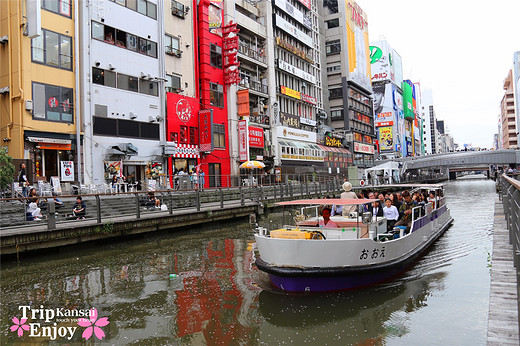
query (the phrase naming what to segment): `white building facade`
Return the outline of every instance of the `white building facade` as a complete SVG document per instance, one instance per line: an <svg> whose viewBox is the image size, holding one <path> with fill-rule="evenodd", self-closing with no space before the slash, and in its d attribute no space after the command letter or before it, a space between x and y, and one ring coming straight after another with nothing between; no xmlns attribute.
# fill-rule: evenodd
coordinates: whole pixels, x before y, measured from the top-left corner
<svg viewBox="0 0 520 346"><path fill-rule="evenodd" d="M125 176L129 182L145 181L147 177L147 169L152 165L160 168L162 164L161 149L158 143L165 137L165 112L164 89L165 74L164 57L164 31L163 2L154 0L121 3L105 0L79 1L80 59L81 73L80 84L80 92L84 138L82 147L85 167L85 184L99 184L111 180L113 175Z"/></svg>

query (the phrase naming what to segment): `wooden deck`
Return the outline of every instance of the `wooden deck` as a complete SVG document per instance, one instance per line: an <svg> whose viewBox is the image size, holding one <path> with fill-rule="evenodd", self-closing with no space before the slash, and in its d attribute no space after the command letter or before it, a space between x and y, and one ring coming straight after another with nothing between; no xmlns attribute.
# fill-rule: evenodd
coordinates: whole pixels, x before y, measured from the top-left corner
<svg viewBox="0 0 520 346"><path fill-rule="evenodd" d="M509 233L501 201L497 198L495 205L495 211L493 241L491 280L488 321L487 345L519 345L519 335L518 304L516 270L513 263L513 248L509 241Z"/></svg>

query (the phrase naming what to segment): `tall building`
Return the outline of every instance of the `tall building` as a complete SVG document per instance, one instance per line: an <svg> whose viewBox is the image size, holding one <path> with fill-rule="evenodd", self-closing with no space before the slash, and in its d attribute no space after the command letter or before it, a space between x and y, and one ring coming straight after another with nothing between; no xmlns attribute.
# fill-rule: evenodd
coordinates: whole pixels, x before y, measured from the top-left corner
<svg viewBox="0 0 520 346"><path fill-rule="evenodd" d="M517 139L520 135L520 50L514 53L513 58L512 79L513 87L514 99L515 107L516 125L516 129Z"/></svg>
<svg viewBox="0 0 520 346"><path fill-rule="evenodd" d="M79 17L80 39L80 63L81 69L80 86L81 104L83 126L85 135L83 145L85 168L85 183L99 184L107 181L113 176L125 176L130 183L139 181L152 184L151 168L161 175L163 160L158 142L165 139L164 62L164 30L163 3L149 0L142 0L137 2L96 1L92 2L80 1Z"/></svg>
<svg viewBox="0 0 520 346"><path fill-rule="evenodd" d="M423 139L425 154L433 154L437 153L438 146L437 139L437 123L434 104L433 101L433 93L431 89L427 89L423 91L422 96L421 113L423 120Z"/></svg>
<svg viewBox="0 0 520 346"><path fill-rule="evenodd" d="M401 57L389 44L386 40L381 40L370 43L372 83L374 102L374 120L378 142L379 155L383 158L394 158L406 155L403 151L405 149L404 136L404 120L402 86L403 79Z"/></svg>
<svg viewBox="0 0 520 346"><path fill-rule="evenodd" d="M325 38L325 47L329 106L328 110L331 116L332 127L337 131L342 131L348 134L347 139L354 158L354 165L361 167L369 167L374 165L375 147L374 115L370 66L370 58L368 34L368 22L366 13L352 0L329 0L323 2L324 9L323 13Z"/></svg>
<svg viewBox="0 0 520 346"><path fill-rule="evenodd" d="M324 167L324 152L326 147L320 148L317 129L318 121L317 114L322 114L323 107L322 92L322 42L320 33L318 7L322 5L322 1L312 0L274 0L272 4L272 25L267 25L267 35L272 39L272 54L268 53L268 73L270 80L270 89L271 95L276 95L271 105L273 109L272 122L272 142L275 152L275 167L288 174L301 173L312 173Z"/></svg>
<svg viewBox="0 0 520 346"><path fill-rule="evenodd" d="M500 104L502 128L502 141L504 149L518 149L518 132L515 113L515 105L513 81L513 73L510 69L504 81L503 86L505 92Z"/></svg>
<svg viewBox="0 0 520 346"><path fill-rule="evenodd" d="M22 161L26 162L29 181L34 184L38 180L51 181L52 176L66 182L78 180L78 160L77 142L80 143L81 132L78 126L79 110L76 95L76 76L78 72L77 55L75 48L77 33L74 25L77 12L76 2L63 0L51 1L0 1L0 136L2 143L17 164Z"/></svg>

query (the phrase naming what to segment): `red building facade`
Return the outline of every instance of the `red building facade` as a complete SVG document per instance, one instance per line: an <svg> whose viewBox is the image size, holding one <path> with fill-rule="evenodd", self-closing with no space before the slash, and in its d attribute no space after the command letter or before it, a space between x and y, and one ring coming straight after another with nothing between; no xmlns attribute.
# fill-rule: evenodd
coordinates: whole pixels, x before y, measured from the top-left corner
<svg viewBox="0 0 520 346"><path fill-rule="evenodd" d="M205 187L227 187L229 183L230 163L228 128L227 92L224 80L224 69L222 27L222 1L216 1L202 0L198 5L194 2L197 9L197 17L194 21L194 46L197 50L196 58L194 63L195 79L198 83L195 99L167 92L167 140L175 143L169 143L169 147L173 148L168 164L170 175L181 168L188 172L197 168L203 170L205 174ZM201 139L209 137L211 143L205 143L201 144ZM212 110L210 114L205 110Z"/></svg>

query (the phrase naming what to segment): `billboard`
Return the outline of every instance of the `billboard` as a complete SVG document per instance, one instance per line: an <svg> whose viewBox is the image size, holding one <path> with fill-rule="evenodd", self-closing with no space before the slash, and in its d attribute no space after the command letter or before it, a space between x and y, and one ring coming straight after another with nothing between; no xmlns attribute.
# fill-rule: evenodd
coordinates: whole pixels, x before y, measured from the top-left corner
<svg viewBox="0 0 520 346"><path fill-rule="evenodd" d="M401 56L394 50L392 48L392 52L390 56L390 61L391 71L395 77L393 81L398 87L401 87L403 81L402 60Z"/></svg>
<svg viewBox="0 0 520 346"><path fill-rule="evenodd" d="M383 151L389 151L393 150L393 127L391 126L386 126L384 127L379 127L378 131L379 133L379 137L378 135L380 146L380 150Z"/></svg>
<svg viewBox="0 0 520 346"><path fill-rule="evenodd" d="M209 30L210 32L219 36L222 36L223 9L223 0L210 0L210 6L208 6L208 12Z"/></svg>
<svg viewBox="0 0 520 346"><path fill-rule="evenodd" d="M375 84L372 86L373 90L374 104L374 117L375 127L380 122L394 121L394 107L393 88L391 83L384 84Z"/></svg>
<svg viewBox="0 0 520 346"><path fill-rule="evenodd" d="M367 90L371 92L370 50L369 52L368 24L367 17L365 13L354 0L348 0L345 2L346 18L346 38L347 46L348 66L349 70L348 79Z"/></svg>
<svg viewBox="0 0 520 346"><path fill-rule="evenodd" d="M414 119L415 117L413 106L413 92L412 85L405 81L402 83L403 97L404 117Z"/></svg>
<svg viewBox="0 0 520 346"><path fill-rule="evenodd" d="M377 82L385 82L390 81L395 82L395 78L392 80L392 71L391 73L389 46L387 41L378 41L370 44L370 53L371 79L372 83Z"/></svg>
<svg viewBox="0 0 520 346"><path fill-rule="evenodd" d="M248 142L250 147L257 148L264 148L264 133L263 128L250 126L248 130L249 140Z"/></svg>

